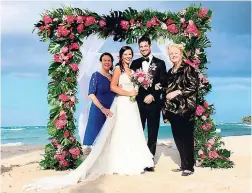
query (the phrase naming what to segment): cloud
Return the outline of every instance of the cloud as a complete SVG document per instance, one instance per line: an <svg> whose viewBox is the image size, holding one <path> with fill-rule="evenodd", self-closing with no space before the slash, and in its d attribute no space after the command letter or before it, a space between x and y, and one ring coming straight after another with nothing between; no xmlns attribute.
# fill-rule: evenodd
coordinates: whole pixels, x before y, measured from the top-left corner
<svg viewBox="0 0 252 193"><path fill-rule="evenodd" d="M213 87L213 91L247 91L251 91L251 78L237 77L219 78L221 77L212 77L214 78L209 78L209 80Z"/></svg>
<svg viewBox="0 0 252 193"><path fill-rule="evenodd" d="M41 76L40 74L36 73L10 73L9 75L10 77L21 78L37 78Z"/></svg>

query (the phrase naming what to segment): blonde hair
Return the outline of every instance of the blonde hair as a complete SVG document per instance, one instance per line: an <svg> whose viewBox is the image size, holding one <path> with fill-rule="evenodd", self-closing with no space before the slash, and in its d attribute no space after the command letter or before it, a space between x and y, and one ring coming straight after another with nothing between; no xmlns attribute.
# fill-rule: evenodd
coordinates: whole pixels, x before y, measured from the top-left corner
<svg viewBox="0 0 252 193"><path fill-rule="evenodd" d="M182 44L178 44L172 43L168 45L168 52L170 47L175 47L181 51L181 53L183 53L185 48L184 49L184 45Z"/></svg>

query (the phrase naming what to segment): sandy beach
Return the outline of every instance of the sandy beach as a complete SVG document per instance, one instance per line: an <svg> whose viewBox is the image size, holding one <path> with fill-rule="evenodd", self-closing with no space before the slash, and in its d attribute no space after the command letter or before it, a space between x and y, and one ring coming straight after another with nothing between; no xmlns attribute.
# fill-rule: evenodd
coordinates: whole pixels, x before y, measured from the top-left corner
<svg viewBox="0 0 252 193"><path fill-rule="evenodd" d="M58 190L46 191L48 193L134 193L193 193L250 193L252 189L251 183L252 179L251 174L251 158L252 136L239 136L235 137L227 137L223 138L227 148L233 151L231 159L235 162L235 167L231 169L219 169L201 168L197 167L194 175L187 177L182 177L180 173L175 173L170 170L176 168L179 163L179 158L177 150L166 145L159 144L157 148L156 161L157 159L156 171L153 173L146 173L141 175L129 176L124 176L114 175L104 176L94 181L78 183L77 185ZM43 146L2 146L1 149L2 158L1 163L1 193L21 193L23 185L29 183L33 180L45 176L50 176L69 173L69 171L58 172L51 170L41 170L38 163L42 158L43 150Z"/></svg>

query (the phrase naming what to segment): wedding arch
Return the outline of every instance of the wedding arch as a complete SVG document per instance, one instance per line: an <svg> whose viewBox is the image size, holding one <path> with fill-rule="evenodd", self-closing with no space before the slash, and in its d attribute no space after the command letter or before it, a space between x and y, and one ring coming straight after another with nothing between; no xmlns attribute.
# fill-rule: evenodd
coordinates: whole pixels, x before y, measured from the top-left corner
<svg viewBox="0 0 252 193"><path fill-rule="evenodd" d="M101 39L112 37L114 41L125 42L128 44L136 43L138 39L144 35L148 36L153 41L158 41L159 44L169 39L176 43L181 43L185 45L184 61L199 71L199 78L201 83L196 114L195 141L195 151L196 165L204 167L223 168L228 168L233 167L234 163L230 160L230 152L223 147L224 144L220 136L216 135L216 127L211 116L214 112L214 106L207 103L205 99L206 94L211 90L211 85L208 81L205 72L208 63L205 48L212 46L206 35L207 30L211 30L210 22L212 15L212 11L197 5L192 5L177 13L167 12L160 12L148 9L139 12L135 9L129 8L123 11L110 11L110 15L98 15L97 13L77 8L65 7L57 9L49 10L42 14L42 18L35 26L37 33L43 42L50 41L48 50L53 56L48 72L50 79L48 86L48 103L50 106L50 116L47 126L50 143L45 146L45 154L44 159L40 162L40 166L46 169L50 169L63 170L71 168L75 168L82 162L81 157L82 153L81 144L77 141L74 133L76 129L74 115L78 101L76 97L78 81L85 84L80 86L87 86L88 79L81 79L84 77L78 72L87 72L89 57L84 57L84 62L81 62L86 53L91 54L98 51L99 43L92 47L93 51L84 46L84 50L80 51L80 46L88 40L92 42L92 38ZM164 43L161 51L165 53L165 45Z"/></svg>

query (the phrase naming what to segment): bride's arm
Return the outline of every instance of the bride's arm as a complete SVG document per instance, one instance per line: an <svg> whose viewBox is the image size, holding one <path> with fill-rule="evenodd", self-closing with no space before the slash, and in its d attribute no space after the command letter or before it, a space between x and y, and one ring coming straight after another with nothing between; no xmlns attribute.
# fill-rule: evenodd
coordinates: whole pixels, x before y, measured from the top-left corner
<svg viewBox="0 0 252 193"><path fill-rule="evenodd" d="M137 94L138 93L134 90L129 92L121 89L122 88L118 87L119 78L121 73L120 68L115 68L112 78L110 86L111 91L119 95L128 96L136 96Z"/></svg>

